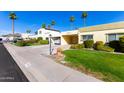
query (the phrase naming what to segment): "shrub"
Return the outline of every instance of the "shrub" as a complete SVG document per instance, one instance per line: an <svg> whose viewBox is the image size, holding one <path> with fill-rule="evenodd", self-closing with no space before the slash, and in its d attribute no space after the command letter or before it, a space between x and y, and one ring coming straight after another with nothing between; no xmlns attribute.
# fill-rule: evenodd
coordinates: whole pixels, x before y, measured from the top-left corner
<svg viewBox="0 0 124 93"><path fill-rule="evenodd" d="M41 40L39 41L38 42L38 43L43 44L49 44L49 41L47 40Z"/></svg>
<svg viewBox="0 0 124 93"><path fill-rule="evenodd" d="M114 49L108 46L98 46L98 49L97 50L109 52L114 52Z"/></svg>
<svg viewBox="0 0 124 93"><path fill-rule="evenodd" d="M94 44L93 48L96 50L99 50L97 49L101 46L105 46L104 45L102 41L98 41Z"/></svg>
<svg viewBox="0 0 124 93"><path fill-rule="evenodd" d="M84 48L84 44L73 44L73 46L72 44L70 48L73 49L80 49Z"/></svg>
<svg viewBox="0 0 124 93"><path fill-rule="evenodd" d="M119 52L120 50L120 46L119 41L115 40L114 41L110 41L109 44L110 47L114 48L116 52Z"/></svg>
<svg viewBox="0 0 124 93"><path fill-rule="evenodd" d="M38 41L43 40L43 38L42 37L38 37L37 40Z"/></svg>
<svg viewBox="0 0 124 93"><path fill-rule="evenodd" d="M123 36L119 38L120 50L122 52L124 52L124 36Z"/></svg>
<svg viewBox="0 0 124 93"><path fill-rule="evenodd" d="M94 43L94 41L92 40L88 40L84 41L84 44L85 48L92 48Z"/></svg>
<svg viewBox="0 0 124 93"><path fill-rule="evenodd" d="M26 46L25 41L17 41L16 44L18 46L25 46L25 44Z"/></svg>

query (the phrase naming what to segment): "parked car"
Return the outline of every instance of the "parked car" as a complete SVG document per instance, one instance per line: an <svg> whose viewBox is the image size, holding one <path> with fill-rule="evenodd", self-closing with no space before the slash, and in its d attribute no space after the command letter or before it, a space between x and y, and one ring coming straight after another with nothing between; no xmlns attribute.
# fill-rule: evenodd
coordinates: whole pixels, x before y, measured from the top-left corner
<svg viewBox="0 0 124 93"><path fill-rule="evenodd" d="M2 38L0 38L0 45L2 42Z"/></svg>

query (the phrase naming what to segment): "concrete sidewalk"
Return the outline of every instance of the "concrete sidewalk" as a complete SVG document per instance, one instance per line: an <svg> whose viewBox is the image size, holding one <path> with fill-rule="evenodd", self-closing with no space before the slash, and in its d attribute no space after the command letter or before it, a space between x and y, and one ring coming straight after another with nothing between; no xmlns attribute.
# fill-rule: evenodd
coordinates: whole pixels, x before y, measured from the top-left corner
<svg viewBox="0 0 124 93"><path fill-rule="evenodd" d="M85 75L86 74L81 73L70 68L63 65L57 63L53 60L49 58L42 55L41 55L43 50L46 48L45 52L46 50L47 52L48 47L47 46L43 47L34 47L36 48L30 47L19 47L9 44L4 44L4 45L8 50L21 69L28 79L29 81L36 82L99 82L101 81L93 77Z"/></svg>

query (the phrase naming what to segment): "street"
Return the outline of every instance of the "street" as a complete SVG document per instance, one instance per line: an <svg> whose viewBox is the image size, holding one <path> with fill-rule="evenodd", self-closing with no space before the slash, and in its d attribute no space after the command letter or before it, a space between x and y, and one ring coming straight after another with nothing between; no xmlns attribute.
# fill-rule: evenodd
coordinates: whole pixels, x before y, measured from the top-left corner
<svg viewBox="0 0 124 93"><path fill-rule="evenodd" d="M3 44L0 44L0 82L28 82L28 80L23 73L14 60L6 49Z"/></svg>

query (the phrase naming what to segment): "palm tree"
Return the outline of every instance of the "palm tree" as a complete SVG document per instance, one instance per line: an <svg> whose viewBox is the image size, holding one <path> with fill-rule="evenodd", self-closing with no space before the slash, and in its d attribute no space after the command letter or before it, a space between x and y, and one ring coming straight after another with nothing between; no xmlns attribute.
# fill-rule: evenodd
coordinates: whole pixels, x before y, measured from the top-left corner
<svg viewBox="0 0 124 93"><path fill-rule="evenodd" d="M39 32L35 31L35 35L37 35L37 33Z"/></svg>
<svg viewBox="0 0 124 93"><path fill-rule="evenodd" d="M84 11L81 16L82 20L83 18L83 24L85 28L86 25L86 19L88 15L86 11Z"/></svg>
<svg viewBox="0 0 124 93"><path fill-rule="evenodd" d="M51 25L48 25L48 29L52 28L51 27Z"/></svg>
<svg viewBox="0 0 124 93"><path fill-rule="evenodd" d="M75 21L75 17L73 16L71 16L69 20L71 23L71 27L73 30L73 22Z"/></svg>
<svg viewBox="0 0 124 93"><path fill-rule="evenodd" d="M53 19L51 22L51 26L54 26L56 23Z"/></svg>
<svg viewBox="0 0 124 93"><path fill-rule="evenodd" d="M26 33L31 33L31 30L29 28L27 31L26 29Z"/></svg>
<svg viewBox="0 0 124 93"><path fill-rule="evenodd" d="M46 28L46 24L44 22L42 25L42 28Z"/></svg>
<svg viewBox="0 0 124 93"><path fill-rule="evenodd" d="M14 37L14 20L18 19L17 18L16 14L14 12L10 12L9 17L12 21L12 33Z"/></svg>
<svg viewBox="0 0 124 93"><path fill-rule="evenodd" d="M31 33L31 30L29 29L27 30L26 31L27 34ZM29 36L28 34L28 38L29 40Z"/></svg>

